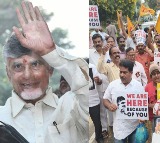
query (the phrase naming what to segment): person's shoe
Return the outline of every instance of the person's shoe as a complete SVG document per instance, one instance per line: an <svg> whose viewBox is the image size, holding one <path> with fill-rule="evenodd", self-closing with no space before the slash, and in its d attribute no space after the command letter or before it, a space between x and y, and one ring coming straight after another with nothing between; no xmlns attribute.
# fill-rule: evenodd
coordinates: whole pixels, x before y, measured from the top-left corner
<svg viewBox="0 0 160 143"><path fill-rule="evenodd" d="M104 139L109 137L109 136L108 132L106 130L102 131L103 140Z"/></svg>
<svg viewBox="0 0 160 143"><path fill-rule="evenodd" d="M101 138L97 140L97 143L104 143L104 139L102 138Z"/></svg>

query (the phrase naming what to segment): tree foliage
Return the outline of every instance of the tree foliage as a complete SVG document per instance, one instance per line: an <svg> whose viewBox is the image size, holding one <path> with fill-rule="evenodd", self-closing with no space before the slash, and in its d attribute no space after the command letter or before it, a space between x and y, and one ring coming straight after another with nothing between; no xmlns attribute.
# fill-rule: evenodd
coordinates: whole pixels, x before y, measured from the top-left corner
<svg viewBox="0 0 160 143"><path fill-rule="evenodd" d="M1 0L0 3L1 8L0 11L0 23L1 21L0 28L0 43L3 44L4 44L6 39L8 38L11 33L12 29L13 26L17 26L20 27L16 14L16 10L15 12L16 7L20 7L20 4L22 0ZM71 43L71 41L68 41L68 31L66 30L60 29L62 28L57 28L58 29L54 29L52 32L53 37L56 38L56 44L60 46L62 45L62 48L70 49L68 48L74 48L74 47ZM45 20L48 21L51 19L54 14L52 13L46 13L46 11L41 7L39 7ZM64 44L61 43L65 42L64 43Z"/></svg>
<svg viewBox="0 0 160 143"><path fill-rule="evenodd" d="M156 10L157 8L157 0L145 0L148 6L153 9Z"/></svg>
<svg viewBox="0 0 160 143"><path fill-rule="evenodd" d="M108 19L110 19L112 21L117 21L117 10L122 10L123 14L123 15L127 16L127 15L132 19L135 13L135 8L136 0L126 0L128 1L124 0L90 0L89 3L91 5L98 5L99 9L99 14L100 20L102 23L106 21Z"/></svg>
<svg viewBox="0 0 160 143"><path fill-rule="evenodd" d="M60 29L62 28L57 28L52 31L52 36L54 40L58 46L64 48L65 49L69 49L74 48L74 47L71 42L72 41L70 41L65 37L67 37L67 33L69 33L65 30Z"/></svg>

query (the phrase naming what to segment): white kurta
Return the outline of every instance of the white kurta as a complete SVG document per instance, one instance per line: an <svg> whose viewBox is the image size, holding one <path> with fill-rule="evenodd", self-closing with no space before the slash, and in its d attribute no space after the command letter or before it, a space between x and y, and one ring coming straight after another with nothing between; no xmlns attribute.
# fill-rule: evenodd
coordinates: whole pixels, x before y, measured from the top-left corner
<svg viewBox="0 0 160 143"><path fill-rule="evenodd" d="M80 67L88 72L88 66L86 62L82 59L77 59L68 55L63 51L56 47L56 49L43 57L47 63L48 63L62 74L70 85L71 89L72 90L63 95L60 99L52 92L52 88L50 86L46 92L46 96L34 105L30 103L28 104L21 100L16 93L12 90L12 96L7 101L5 105L0 107L0 120L12 126L21 134L31 143L84 143L88 142L88 128L89 122L88 124L89 119L88 106L88 83L79 67ZM57 124L57 129L53 124L54 120ZM59 129L60 135L58 132Z"/></svg>

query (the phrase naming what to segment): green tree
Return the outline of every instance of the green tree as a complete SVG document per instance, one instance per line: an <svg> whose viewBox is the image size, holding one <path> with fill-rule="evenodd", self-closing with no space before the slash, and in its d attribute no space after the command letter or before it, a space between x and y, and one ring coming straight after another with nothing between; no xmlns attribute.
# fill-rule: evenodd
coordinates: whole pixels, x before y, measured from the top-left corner
<svg viewBox="0 0 160 143"><path fill-rule="evenodd" d="M52 31L52 36L54 40L58 46L63 48L66 49L70 49L74 48L74 45L72 45L71 41L70 41L66 38L67 36L68 31L66 30L62 30L61 28L57 28Z"/></svg>
<svg viewBox="0 0 160 143"><path fill-rule="evenodd" d="M126 16L128 15L131 19L132 20L135 13L135 8L136 0L126 0L128 1L124 0L90 0L89 3L91 5L97 5L99 9L99 14L100 20L103 24L107 19L109 19L116 22L117 20L117 10L121 10L123 11L123 15Z"/></svg>
<svg viewBox="0 0 160 143"><path fill-rule="evenodd" d="M155 10L156 12L157 6L157 0L145 0L145 1L149 7L150 8Z"/></svg>

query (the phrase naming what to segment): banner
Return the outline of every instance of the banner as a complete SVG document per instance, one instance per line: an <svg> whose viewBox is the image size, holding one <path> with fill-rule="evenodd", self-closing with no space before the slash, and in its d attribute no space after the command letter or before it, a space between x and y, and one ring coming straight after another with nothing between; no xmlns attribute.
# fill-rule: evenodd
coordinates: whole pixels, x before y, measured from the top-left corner
<svg viewBox="0 0 160 143"><path fill-rule="evenodd" d="M146 40L146 34L144 30L136 30L134 34L135 34L135 38L136 42L137 45L141 43L141 44L145 44Z"/></svg>
<svg viewBox="0 0 160 143"><path fill-rule="evenodd" d="M92 29L99 28L100 24L99 18L98 7L97 5L89 5L89 28Z"/></svg>
<svg viewBox="0 0 160 143"><path fill-rule="evenodd" d="M158 65L159 67L160 65L160 52L154 52L154 63Z"/></svg>
<svg viewBox="0 0 160 143"><path fill-rule="evenodd" d="M143 16L149 14L150 14L154 15L155 11L154 10L144 6L142 3L140 9L140 14L138 15Z"/></svg>
<svg viewBox="0 0 160 143"><path fill-rule="evenodd" d="M117 105L118 109L116 111L116 118L119 119L135 119L148 120L148 93L146 92L142 93L121 93L121 96L120 93L117 93Z"/></svg>
<svg viewBox="0 0 160 143"><path fill-rule="evenodd" d="M134 28L134 26L131 21L129 17L127 15L127 20L128 32L129 37L131 34L131 32Z"/></svg>
<svg viewBox="0 0 160 143"><path fill-rule="evenodd" d="M157 33L160 34L160 15L159 13L158 19L156 23L155 30L156 28Z"/></svg>

